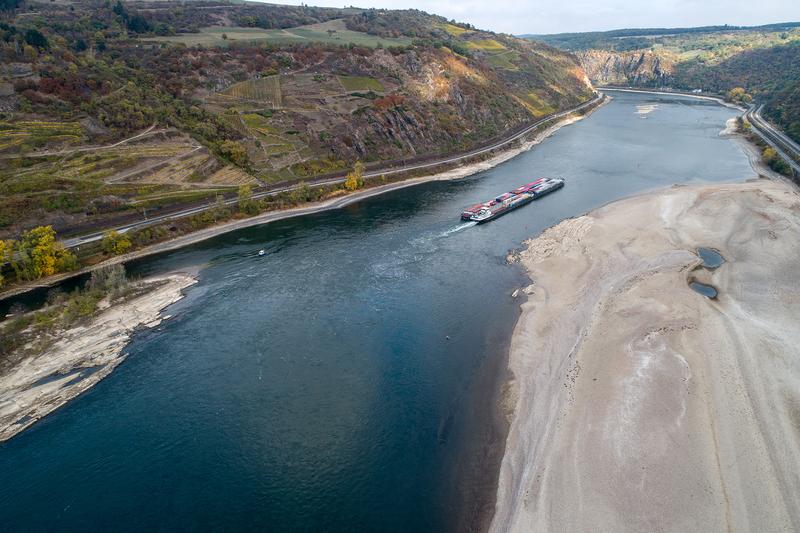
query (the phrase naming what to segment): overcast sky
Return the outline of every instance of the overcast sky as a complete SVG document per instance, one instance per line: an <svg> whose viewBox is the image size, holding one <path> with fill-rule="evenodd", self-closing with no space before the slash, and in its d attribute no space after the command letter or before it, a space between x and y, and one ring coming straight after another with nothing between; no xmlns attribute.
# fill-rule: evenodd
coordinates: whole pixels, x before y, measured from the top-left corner
<svg viewBox="0 0 800 533"><path fill-rule="evenodd" d="M729 24L734 25L753 25L800 20L800 0L596 0L535 0L527 1L499 0L360 0L352 5L360 7L393 8L415 8L472 24L479 28L515 34L530 33L551 33L604 30L637 27L681 27ZM344 3L327 0L304 0L307 5L343 7ZM275 3L298 4L302 2L291 0L270 0Z"/></svg>

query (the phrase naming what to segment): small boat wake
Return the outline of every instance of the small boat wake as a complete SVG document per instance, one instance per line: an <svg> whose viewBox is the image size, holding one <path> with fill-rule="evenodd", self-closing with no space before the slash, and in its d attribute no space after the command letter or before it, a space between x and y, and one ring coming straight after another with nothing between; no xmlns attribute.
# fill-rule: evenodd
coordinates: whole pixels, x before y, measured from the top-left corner
<svg viewBox="0 0 800 533"><path fill-rule="evenodd" d="M444 238L468 228L475 226L478 223L474 221L468 221L470 222L463 223L458 225L443 232L439 234L439 238Z"/></svg>

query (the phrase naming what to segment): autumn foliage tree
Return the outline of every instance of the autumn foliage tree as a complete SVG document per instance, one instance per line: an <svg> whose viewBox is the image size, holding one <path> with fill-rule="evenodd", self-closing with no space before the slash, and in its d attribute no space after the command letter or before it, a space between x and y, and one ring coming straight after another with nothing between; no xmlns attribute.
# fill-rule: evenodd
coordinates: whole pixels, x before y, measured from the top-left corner
<svg viewBox="0 0 800 533"><path fill-rule="evenodd" d="M776 150L771 147L767 147L763 150L762 155L763 161L773 170L781 174L790 175L791 171L791 167L786 162L777 152Z"/></svg>
<svg viewBox="0 0 800 533"><path fill-rule="evenodd" d="M104 233L101 245L104 252L111 255L120 255L126 253L131 248L132 244L129 238L125 234L121 234L113 230L111 230Z"/></svg>
<svg viewBox="0 0 800 533"><path fill-rule="evenodd" d="M383 111L401 106L405 102L405 97L401 95L393 93L377 99L373 102L373 106L378 110Z"/></svg>
<svg viewBox="0 0 800 533"><path fill-rule="evenodd" d="M77 265L77 260L75 256L56 240L56 233L51 226L40 226L23 233L20 240L15 244L11 260L11 264L19 280L32 280L75 269Z"/></svg>
<svg viewBox="0 0 800 533"><path fill-rule="evenodd" d="M361 161L357 161L355 165L353 170L349 173L347 175L344 183L344 187L349 191L354 191L362 187L364 183L363 174L364 167Z"/></svg>
<svg viewBox="0 0 800 533"><path fill-rule="evenodd" d="M248 164L248 157L246 149L241 143L230 140L224 140L220 146L220 153L226 158L236 165L243 167Z"/></svg>
<svg viewBox="0 0 800 533"><path fill-rule="evenodd" d="M730 101L735 103L744 104L749 104L752 100L752 96L746 92L744 88L740 87L736 87L728 91L726 98Z"/></svg>
<svg viewBox="0 0 800 533"><path fill-rule="evenodd" d="M3 268L6 264L11 261L12 256L13 252L13 241L8 241L0 240L0 287L2 287L4 283Z"/></svg>

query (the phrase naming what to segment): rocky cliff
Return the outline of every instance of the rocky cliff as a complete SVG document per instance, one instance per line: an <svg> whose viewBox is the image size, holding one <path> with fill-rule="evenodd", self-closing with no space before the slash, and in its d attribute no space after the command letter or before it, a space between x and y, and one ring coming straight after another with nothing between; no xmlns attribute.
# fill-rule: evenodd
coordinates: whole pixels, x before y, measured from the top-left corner
<svg viewBox="0 0 800 533"><path fill-rule="evenodd" d="M675 66L673 62L651 50L639 50L627 52L617 52L595 49L575 52L591 81L596 84L653 86L668 85Z"/></svg>

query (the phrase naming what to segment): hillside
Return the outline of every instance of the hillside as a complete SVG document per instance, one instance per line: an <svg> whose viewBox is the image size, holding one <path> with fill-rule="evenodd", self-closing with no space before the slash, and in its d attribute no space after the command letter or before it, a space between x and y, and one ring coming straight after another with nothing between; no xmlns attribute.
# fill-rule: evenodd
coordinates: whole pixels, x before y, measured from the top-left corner
<svg viewBox="0 0 800 533"><path fill-rule="evenodd" d="M285 181L312 180L317 176L350 170L357 160L369 163L465 150L544 115L589 99L592 89L574 56L539 43L484 31L421 12L321 8L235 2L103 2L92 0L47 2L10 0L0 15L0 114L0 238L36 225L51 224L60 232L102 225L111 218L232 193L245 183L254 188Z"/></svg>
<svg viewBox="0 0 800 533"><path fill-rule="evenodd" d="M800 74L800 22L753 27L731 27L725 26L670 29L632 29L601 32L536 36L544 42L575 53L592 81L599 84L628 85L647 87L664 87L725 93L740 86L758 101L765 104L765 115L778 124L795 139L800 140L800 90L797 85Z"/></svg>

